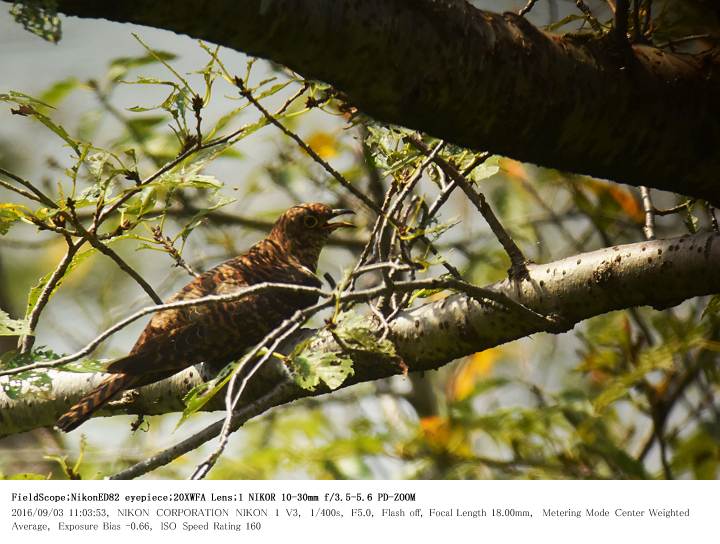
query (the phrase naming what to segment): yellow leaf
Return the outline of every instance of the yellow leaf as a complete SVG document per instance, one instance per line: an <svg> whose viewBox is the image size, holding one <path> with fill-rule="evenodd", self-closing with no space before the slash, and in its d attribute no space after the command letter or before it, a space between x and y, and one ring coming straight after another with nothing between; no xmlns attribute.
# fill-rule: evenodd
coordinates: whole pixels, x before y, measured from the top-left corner
<svg viewBox="0 0 720 544"><path fill-rule="evenodd" d="M420 419L420 425L422 436L429 447L436 452L445 452L460 457L470 457L472 453L466 428L461 425L453 425L452 421L446 417L440 416L430 416Z"/></svg>
<svg viewBox="0 0 720 544"><path fill-rule="evenodd" d="M478 381L488 376L492 370L502 351L498 348L493 348L473 354L461 364L448 382L447 393L450 400L460 401L470 396L473 392Z"/></svg>
<svg viewBox="0 0 720 544"><path fill-rule="evenodd" d="M584 178L581 184L599 196L607 195L635 222L640 223L644 223L644 213L639 204L638 200L630 190L624 187L619 186L613 183L594 179L595 178Z"/></svg>
<svg viewBox="0 0 720 544"><path fill-rule="evenodd" d="M628 189L614 185L609 187L609 194L627 215L633 220L638 223L644 223L644 212L640 207L638 201Z"/></svg>
<svg viewBox="0 0 720 544"><path fill-rule="evenodd" d="M327 159L336 156L338 152L335 139L329 133L318 131L310 135L310 137L306 139L306 143L319 155L323 158Z"/></svg>

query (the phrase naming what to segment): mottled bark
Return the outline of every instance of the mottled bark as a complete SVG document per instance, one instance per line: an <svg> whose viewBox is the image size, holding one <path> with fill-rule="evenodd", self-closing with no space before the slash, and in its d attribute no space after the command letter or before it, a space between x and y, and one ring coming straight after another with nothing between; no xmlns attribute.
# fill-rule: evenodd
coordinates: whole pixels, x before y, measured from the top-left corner
<svg viewBox="0 0 720 544"><path fill-rule="evenodd" d="M546 264L529 266L529 278L519 283L504 281L489 287L500 291L528 307L543 314L555 316L564 329L569 329L582 320L614 310L646 305L661 308L676 305L688 298L720 292L720 235L702 233L694 236L629 244L582 254ZM419 371L437 368L457 358L538 332L538 322L500 307L476 301L463 294L454 294L445 299L404 312L391 325L391 337L404 364L369 353L352 352L355 373L343 386L377 379L401 373L406 369ZM25 394L13 401L0 393L0 436L49 425L75 401L96 386L102 375L75 374L54 372L52 394L37 395ZM182 396L201 379L196 370L192 369L163 382L144 388L99 414L128 413L159 414L182 410ZM279 383L288 379L282 364L269 364L252 383L244 398L244 405L262 397ZM322 389L311 393L293 386L272 397L270 404L258 404L249 415L253 416L272 407L305 396L326 393ZM327 331L320 331L310 345L315 350L338 351L342 350ZM212 410L222 409L224 400L220 394L206 409ZM381 334L381 328L374 324L374 328Z"/></svg>
<svg viewBox="0 0 720 544"><path fill-rule="evenodd" d="M128 22L168 29L282 63L308 77L327 81L346 93L350 101L377 119L422 130L455 143L570 172L582 173L635 185L645 185L703 198L720 205L717 177L720 167L720 65L717 59L676 54L645 46L631 47L618 41L614 33L602 39L547 35L513 13L498 14L477 10L463 0L264 0L223 1L177 0L169 10L166 3L141 1L101 2L86 0L59 0L60 9L64 14Z"/></svg>

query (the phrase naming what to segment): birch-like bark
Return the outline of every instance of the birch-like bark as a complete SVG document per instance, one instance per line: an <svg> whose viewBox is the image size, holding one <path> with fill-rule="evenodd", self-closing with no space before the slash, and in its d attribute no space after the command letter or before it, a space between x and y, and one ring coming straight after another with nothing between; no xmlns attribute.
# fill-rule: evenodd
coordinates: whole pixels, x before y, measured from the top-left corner
<svg viewBox="0 0 720 544"><path fill-rule="evenodd" d="M419 129L451 142L570 172L588 174L638 186L643 185L706 199L720 207L720 153L720 65L718 55L688 56L641 45L631 46L613 34L600 38L548 35L513 13L498 14L476 9L464 0L224 0L218 1L176 0L170 10L164 2L128 1L58 0L60 12L70 15L146 25L178 32L281 63L306 76L331 83L346 94L349 101L376 119Z"/></svg>
<svg viewBox="0 0 720 544"><path fill-rule="evenodd" d="M565 330L584 320L614 310L648 305L658 308L674 306L689 298L720 293L720 234L702 233L696 235L664 240L655 240L607 248L540 265L529 265L529 278L518 283L507 280L490 286L539 313L555 317ZM538 322L498 306L476 301L463 294L454 294L442 300L405 311L391 323L391 337L404 364L371 353L351 352L355 372L342 387L402 373L404 369L419 371L437 368L455 359L538 332ZM50 425L72 404L95 387L104 375L51 372L53 387L51 394L25 393L12 400L0 391L0 437ZM183 410L182 397L202 379L194 367L165 381L140 389L97 415L124 413L155 415ZM282 364L269 364L252 380L241 404L246 405L262 397L288 377ZM273 398L273 405L284 404L298 398L326 393L323 389L311 392L292 386ZM330 334L320 330L311 343L312 350L343 351ZM205 408L212 410L223 409L223 396L219 395ZM252 416L272 407L264 404ZM379 336L383 328L373 325Z"/></svg>

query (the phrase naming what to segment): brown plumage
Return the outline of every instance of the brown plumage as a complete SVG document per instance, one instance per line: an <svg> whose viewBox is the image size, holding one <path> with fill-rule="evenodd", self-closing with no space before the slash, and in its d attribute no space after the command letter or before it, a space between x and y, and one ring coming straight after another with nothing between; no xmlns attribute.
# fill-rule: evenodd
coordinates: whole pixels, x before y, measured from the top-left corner
<svg viewBox="0 0 720 544"><path fill-rule="evenodd" d="M107 372L114 374L107 378L91 393L82 399L58 420L56 427L65 432L72 431L119 392L149 384L166 378L192 365L204 362L216 368L236 359L296 311L317 302L317 295L282 292L267 292L220 304L207 304L158 312L152 318L128 355L110 363ZM288 283L318 287L322 285L315 274L319 255L331 232L340 227L353 225L342 221L330 222L335 216L354 212L345 209L334 210L320 202L293 206L279 217L268 236L253 246L244 254L224 262L193 280L172 297L168 301L193 299L209 295L230 293L240 287L266 282Z"/></svg>

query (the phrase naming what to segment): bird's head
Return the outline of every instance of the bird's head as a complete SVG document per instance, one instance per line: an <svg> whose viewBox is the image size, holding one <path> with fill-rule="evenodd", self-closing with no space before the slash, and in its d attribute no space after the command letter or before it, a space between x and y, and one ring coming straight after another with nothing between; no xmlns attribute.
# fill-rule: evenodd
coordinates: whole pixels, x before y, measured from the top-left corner
<svg viewBox="0 0 720 544"><path fill-rule="evenodd" d="M275 223L269 237L276 242L286 251L295 257L305 266L315 271L320 252L334 230L345 227L355 227L352 223L345 221L332 221L335 217L355 213L350 209L334 209L322 203L305 203L290 208L281 215Z"/></svg>

